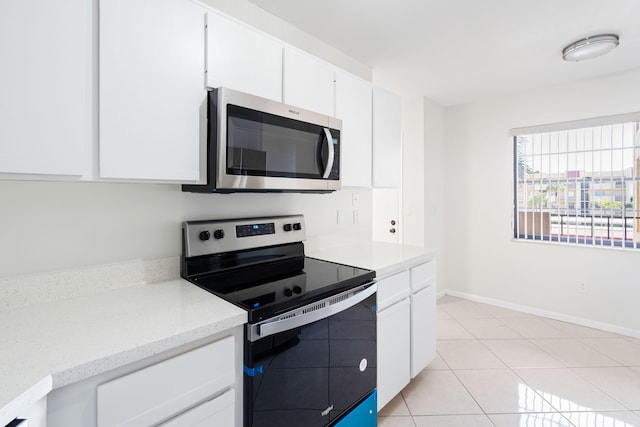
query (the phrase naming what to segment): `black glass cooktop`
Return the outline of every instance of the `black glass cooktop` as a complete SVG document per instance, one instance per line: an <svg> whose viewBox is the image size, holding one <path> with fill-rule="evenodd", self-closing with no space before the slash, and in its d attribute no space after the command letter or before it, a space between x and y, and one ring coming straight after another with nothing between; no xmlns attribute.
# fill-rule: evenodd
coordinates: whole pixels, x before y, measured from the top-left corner
<svg viewBox="0 0 640 427"><path fill-rule="evenodd" d="M254 323L280 314L370 281L375 277L375 271L340 264L303 256L299 257L282 257L273 261L246 265L241 268L233 268L208 274L201 274L187 279L205 289L247 310L250 323ZM202 260L206 263L212 262Z"/></svg>

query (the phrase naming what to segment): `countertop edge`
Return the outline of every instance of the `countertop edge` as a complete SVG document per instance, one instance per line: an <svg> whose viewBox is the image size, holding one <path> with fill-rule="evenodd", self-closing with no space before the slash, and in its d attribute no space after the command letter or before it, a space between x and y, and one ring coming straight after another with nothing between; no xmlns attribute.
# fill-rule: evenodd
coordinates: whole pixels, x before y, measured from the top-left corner
<svg viewBox="0 0 640 427"><path fill-rule="evenodd" d="M340 246L336 246L319 249L307 254L312 257L368 269L376 270L376 278L380 280L400 272L404 271L435 258L439 252L438 249L376 241L362 241Z"/></svg>
<svg viewBox="0 0 640 427"><path fill-rule="evenodd" d="M405 260L401 262L387 267L379 268L376 271L377 275L377 279L382 279L407 270L415 266L431 260L437 255L437 251L428 251L423 254L412 257Z"/></svg>
<svg viewBox="0 0 640 427"><path fill-rule="evenodd" d="M76 383L86 379L120 367L140 361L152 356L184 346L205 338L230 330L247 322L247 315L245 311L211 324L173 335L169 335L165 338L117 353L93 360L81 365L71 367L50 374L52 381L52 390Z"/></svg>

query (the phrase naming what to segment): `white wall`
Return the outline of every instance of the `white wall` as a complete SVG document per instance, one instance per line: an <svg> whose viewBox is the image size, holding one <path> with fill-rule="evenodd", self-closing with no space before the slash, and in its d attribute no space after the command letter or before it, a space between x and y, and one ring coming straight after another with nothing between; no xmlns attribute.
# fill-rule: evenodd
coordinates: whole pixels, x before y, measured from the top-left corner
<svg viewBox="0 0 640 427"><path fill-rule="evenodd" d="M449 289L616 326L640 333L640 317L638 313L640 290L637 268L640 263L640 252L574 247L514 241L512 227L513 192L512 175L512 141L506 132L513 128L640 111L640 70L614 76L534 91L489 101L453 107L446 109L446 160L445 185L446 189L447 285ZM591 288L590 294L579 294L576 287L585 280Z"/></svg>
<svg viewBox="0 0 640 427"><path fill-rule="evenodd" d="M402 160L403 171L402 175L402 218L403 224L401 224L403 244L418 246L424 246L424 201L425 197L424 174L424 120L423 99L419 97L402 97L402 127L403 137Z"/></svg>
<svg viewBox="0 0 640 427"><path fill-rule="evenodd" d="M182 193L179 185L39 182L22 182L0 181L2 204L0 211L0 278L138 259L149 259L181 255L181 222L187 220L245 217L261 215L304 214L307 227L307 249L311 250L331 238L349 241L369 238L371 230L371 191L357 190L360 209L359 224L336 224L336 209L352 209L352 190L343 190L329 194L223 194L219 195Z"/></svg>
<svg viewBox="0 0 640 427"><path fill-rule="evenodd" d="M423 156L424 182L423 216L424 224L424 247L438 248L437 292L445 290L447 281L445 268L447 257L445 231L446 216L445 189L446 185L445 176L445 109L441 106L424 97L423 101L424 123L424 152Z"/></svg>

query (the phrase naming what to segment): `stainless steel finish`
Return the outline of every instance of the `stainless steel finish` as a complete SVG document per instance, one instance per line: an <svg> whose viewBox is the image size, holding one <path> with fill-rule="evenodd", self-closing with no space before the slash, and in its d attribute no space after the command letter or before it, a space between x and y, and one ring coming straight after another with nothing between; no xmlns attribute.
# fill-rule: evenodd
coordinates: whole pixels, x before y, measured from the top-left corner
<svg viewBox="0 0 640 427"><path fill-rule="evenodd" d="M248 340L252 342L265 337L315 322L341 312L357 304L372 295L377 291L377 282L374 280L368 283L349 290L332 296L278 316L253 325L247 325L247 334Z"/></svg>
<svg viewBox="0 0 640 427"><path fill-rule="evenodd" d="M329 129L324 127L324 132L327 139L328 149L328 158L327 165L323 174L323 178L328 178L332 169L334 162L334 157L335 153L334 152L333 139Z"/></svg>
<svg viewBox="0 0 640 427"><path fill-rule="evenodd" d="M340 180L327 180L327 185L329 190L332 191L341 189L342 171L342 160L344 156L340 154L339 159ZM342 122L339 118L329 117L329 127L333 129L337 129L342 130ZM342 133L341 138L342 140Z"/></svg>
<svg viewBox="0 0 640 427"><path fill-rule="evenodd" d="M241 250L245 249L289 243L300 242L306 240L306 227L303 215L291 215L289 216L265 217L250 218L239 220L216 220L183 222L184 257L189 257ZM275 234L241 237L236 237L236 226L257 224L274 222ZM204 241L200 240L200 233L208 231L212 237L217 229L224 231L224 237L220 239L211 238ZM284 224L301 223L301 230L284 231Z"/></svg>
<svg viewBox="0 0 640 427"><path fill-rule="evenodd" d="M275 177L245 176L230 175L226 174L226 136L227 132L226 113L226 108L228 104L236 105L284 117L315 124L321 126L341 130L342 126L342 120L263 98L225 88L218 88L218 109L217 113L218 127L218 160L216 182L216 188L224 189L285 190L311 190L328 191L341 189L341 180L329 180Z"/></svg>

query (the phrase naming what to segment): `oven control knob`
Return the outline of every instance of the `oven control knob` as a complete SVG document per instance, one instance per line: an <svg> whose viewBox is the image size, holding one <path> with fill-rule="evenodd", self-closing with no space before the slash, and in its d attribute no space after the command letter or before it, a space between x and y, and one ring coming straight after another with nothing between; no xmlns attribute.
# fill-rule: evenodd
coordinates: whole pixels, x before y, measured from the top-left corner
<svg viewBox="0 0 640 427"><path fill-rule="evenodd" d="M219 229L214 231L214 235L213 233L215 239L222 239L224 236L224 231L221 229Z"/></svg>
<svg viewBox="0 0 640 427"><path fill-rule="evenodd" d="M298 231L302 229L301 223L294 223L293 225L293 229Z"/></svg>
<svg viewBox="0 0 640 427"><path fill-rule="evenodd" d="M209 240L211 236L209 231L202 231L201 233L200 231L199 237L201 241L205 241Z"/></svg>
<svg viewBox="0 0 640 427"><path fill-rule="evenodd" d="M290 224L285 224L283 228L285 232L288 232L292 230L292 225Z"/></svg>
<svg viewBox="0 0 640 427"><path fill-rule="evenodd" d="M293 292L297 294L300 294L302 292L302 288L300 286L296 285L293 288Z"/></svg>
<svg viewBox="0 0 640 427"><path fill-rule="evenodd" d="M293 295L293 291L291 289L287 288L285 288L283 292L286 297L291 297Z"/></svg>

